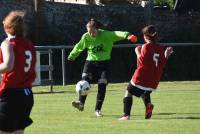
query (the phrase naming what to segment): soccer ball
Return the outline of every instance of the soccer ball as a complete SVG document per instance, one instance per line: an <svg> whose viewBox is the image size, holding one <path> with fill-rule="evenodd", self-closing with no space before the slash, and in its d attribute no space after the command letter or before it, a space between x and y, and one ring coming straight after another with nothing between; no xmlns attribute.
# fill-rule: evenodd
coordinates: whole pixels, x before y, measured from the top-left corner
<svg viewBox="0 0 200 134"><path fill-rule="evenodd" d="M79 81L76 85L76 92L81 95L84 96L88 94L91 87L89 83L87 81L83 80Z"/></svg>

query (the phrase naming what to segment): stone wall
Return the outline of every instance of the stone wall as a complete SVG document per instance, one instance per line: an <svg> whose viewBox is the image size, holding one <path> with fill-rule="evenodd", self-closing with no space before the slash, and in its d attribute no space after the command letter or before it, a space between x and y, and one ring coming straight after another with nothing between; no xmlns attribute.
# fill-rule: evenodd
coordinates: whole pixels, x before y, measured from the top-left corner
<svg viewBox="0 0 200 134"><path fill-rule="evenodd" d="M49 30L48 32L42 32L43 36L50 37L52 37L47 39L48 42L57 43L67 44L71 45L77 42L80 38L83 33L86 32L86 26L85 28L86 23L91 19L89 18L94 18L101 21L103 23L107 25L106 29L115 30L124 30L136 33L136 32L140 31L141 27L143 27L145 23L144 20L143 10L141 7L125 6L103 6L105 7L97 6L79 5L67 4L63 4L57 3L53 4L55 8L50 8L52 7L52 3L45 3L42 9L42 11L46 11L41 15L43 15L45 19L40 21L44 24L43 27L44 31ZM44 41L42 40L42 42L46 42ZM47 38L42 38L45 39Z"/></svg>
<svg viewBox="0 0 200 134"><path fill-rule="evenodd" d="M160 10L162 9L153 10L150 20L146 20L144 13L144 9L142 7L131 5L118 5L100 6L90 5L92 6L85 5L60 3L46 2L41 4L36 13L34 10L34 2L31 0L0 0L0 22L9 11L18 9L27 11L27 15L25 19L27 26L28 24L27 35L38 45L73 45L78 42L82 34L86 32L85 25L90 18L94 18L107 25L105 29L114 30L120 30L129 31L135 34L139 37L139 43L143 42L141 30L147 23L155 24L158 29L160 36L160 42L200 42L200 13L195 13L187 15L178 16L175 12L167 10ZM198 69L200 66L198 63L194 65L192 61L199 61L200 56L199 53L199 47L189 46L187 47L175 47L175 52L176 52L169 62L163 77L163 80L184 80L191 79L189 80L200 79L200 72ZM131 75L136 67L136 60L133 48L125 48L121 49L113 49L112 58L112 70L111 81L116 82L128 81L130 79ZM67 63L67 81L72 82L79 81L86 53L84 53L73 63ZM57 84L61 78L61 57L60 52L56 51L53 55L54 60L53 63L55 65L54 77ZM0 39L3 40L5 35L2 29L2 25L0 25ZM129 43L131 42L124 41L118 43ZM69 50L67 50L66 55L69 55Z"/></svg>
<svg viewBox="0 0 200 134"><path fill-rule="evenodd" d="M0 22L3 18L9 11L18 9L23 10L27 12L26 22L28 26L28 36L42 45L49 44L63 44L72 45L78 41L83 33L86 32L85 25L90 18L95 18L103 23L107 25L106 29L113 30L122 30L129 31L136 34L140 37L142 37L140 30L149 22L157 26L160 36L162 42L197 42L200 40L197 35L199 34L200 24L200 13L190 15L186 15L178 16L175 12L167 10L153 10L151 18L151 22L145 19L144 10L142 7L131 5L120 5L100 6L90 5L92 6L85 5L62 3L46 2L42 3L38 10L37 15L34 11L34 4L33 0L0 0ZM2 25L0 25L0 39L3 39ZM38 40L35 39L36 33ZM142 42L142 38L138 41Z"/></svg>
<svg viewBox="0 0 200 134"><path fill-rule="evenodd" d="M195 12L191 14L187 14L179 16L175 12L171 11L161 10L155 10L153 11L152 20L152 24L154 24L157 28L159 31L160 37L162 42L200 42L200 38L198 36L200 33L200 13L196 12Z"/></svg>
<svg viewBox="0 0 200 134"><path fill-rule="evenodd" d="M27 25L29 26L27 28L29 32L33 32L33 26L35 25L34 22L34 10L33 1L31 0L0 0L0 22L2 22L3 18L12 10L22 10L26 11L28 15L27 15L25 20ZM0 25L0 41L2 41L4 39L5 35L2 28L2 25Z"/></svg>

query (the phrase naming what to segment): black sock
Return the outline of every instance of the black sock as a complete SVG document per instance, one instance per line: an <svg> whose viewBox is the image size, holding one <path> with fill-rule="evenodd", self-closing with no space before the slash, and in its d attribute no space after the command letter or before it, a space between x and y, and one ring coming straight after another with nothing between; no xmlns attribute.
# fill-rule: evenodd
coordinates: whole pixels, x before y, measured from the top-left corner
<svg viewBox="0 0 200 134"><path fill-rule="evenodd" d="M142 97L145 107L146 106L147 108L147 104L152 102L151 101L150 93L146 93L140 96Z"/></svg>
<svg viewBox="0 0 200 134"><path fill-rule="evenodd" d="M88 95L83 96L79 95L79 100L84 106L87 96Z"/></svg>
<svg viewBox="0 0 200 134"><path fill-rule="evenodd" d="M130 116L131 109L133 101L132 103L133 100L132 97L124 97L123 101L124 105L124 116Z"/></svg>
<svg viewBox="0 0 200 134"><path fill-rule="evenodd" d="M106 92L106 84L98 84L98 89L97 97L96 100L97 98L96 103L95 112L97 110L101 110L104 100Z"/></svg>

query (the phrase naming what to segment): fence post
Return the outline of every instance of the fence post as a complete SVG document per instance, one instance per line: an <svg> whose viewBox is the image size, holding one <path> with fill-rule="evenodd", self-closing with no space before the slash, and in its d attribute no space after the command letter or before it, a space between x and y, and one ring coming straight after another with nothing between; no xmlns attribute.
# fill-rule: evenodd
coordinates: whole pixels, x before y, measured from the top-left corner
<svg viewBox="0 0 200 134"><path fill-rule="evenodd" d="M44 0L34 0L34 16L35 20L34 18L35 22L35 30L34 35L35 33L34 38L35 42L38 43L39 41L39 37L41 26L41 13L42 1Z"/></svg>
<svg viewBox="0 0 200 134"><path fill-rule="evenodd" d="M66 76L65 77L66 70L65 66L66 68L65 56L65 49L62 49L62 72L63 82L63 86L65 86Z"/></svg>
<svg viewBox="0 0 200 134"><path fill-rule="evenodd" d="M49 71L49 75L50 87L50 92L53 92L53 80L52 67ZM52 61L52 51L53 50L49 49L49 65L51 68L53 64Z"/></svg>
<svg viewBox="0 0 200 134"><path fill-rule="evenodd" d="M153 7L153 0L143 0L141 4L142 4L142 6L144 9L144 17L146 24L151 24L151 20Z"/></svg>

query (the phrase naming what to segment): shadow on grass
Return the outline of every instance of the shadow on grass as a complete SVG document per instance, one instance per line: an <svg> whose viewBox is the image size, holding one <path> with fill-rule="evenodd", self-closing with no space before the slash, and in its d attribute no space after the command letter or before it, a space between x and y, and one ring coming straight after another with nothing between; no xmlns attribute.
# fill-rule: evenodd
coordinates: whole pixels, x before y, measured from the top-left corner
<svg viewBox="0 0 200 134"><path fill-rule="evenodd" d="M175 90L171 90L167 89L169 90L162 90L162 92L200 92L200 89L196 89L188 90L184 89L186 90L182 89L181 91L181 89Z"/></svg>
<svg viewBox="0 0 200 134"><path fill-rule="evenodd" d="M155 119L183 119L196 120L200 120L200 113L156 113L152 115L163 115L163 117L159 118L155 117ZM172 115L176 117L170 117L170 115ZM198 115L196 116L190 116L192 115ZM177 115L177 117L175 116ZM184 115L186 116L183 116Z"/></svg>
<svg viewBox="0 0 200 134"><path fill-rule="evenodd" d="M107 117L118 118L122 117L122 115L111 115L105 114L107 115L103 115L103 117Z"/></svg>
<svg viewBox="0 0 200 134"><path fill-rule="evenodd" d="M105 117L110 117L118 119L122 117L123 115L124 114L119 115L121 114L116 115L118 114L111 114L113 115L109 114L111 115L107 114L102 116ZM131 119L132 117L133 119L137 117L138 118L142 117L141 118L141 120L143 116L144 118L144 115L131 115Z"/></svg>
<svg viewBox="0 0 200 134"><path fill-rule="evenodd" d="M39 92L34 91L33 94L61 94L66 93L71 94L75 94L75 92L73 91L56 91L50 92L52 91L37 91Z"/></svg>
<svg viewBox="0 0 200 134"><path fill-rule="evenodd" d="M196 120L200 120L200 117L196 117L192 116L190 117L178 117L168 118L171 119L185 119Z"/></svg>
<svg viewBox="0 0 200 134"><path fill-rule="evenodd" d="M173 119L180 119L180 120L182 119L187 120L185 119L192 120L200 120L200 116L200 113L156 113L152 115L152 118L156 120L160 120ZM108 115L109 114L103 116L106 117L119 118L122 116L118 115L110 115L112 114ZM132 117L133 119L137 117L137 119L141 117L142 120L144 115L131 115L131 119ZM195 114L199 115L199 116L187 116L188 115L193 115L193 114L197 115ZM158 117L158 115L162 115L162 117ZM171 117L171 116L175 116L176 117ZM185 115L185 116L181 116L184 115Z"/></svg>
<svg viewBox="0 0 200 134"><path fill-rule="evenodd" d="M155 115L173 115L178 113L154 113L156 114L152 113Z"/></svg>
<svg viewBox="0 0 200 134"><path fill-rule="evenodd" d="M152 113L155 115L176 115L174 114L181 115L185 115L198 114L200 115L200 113Z"/></svg>
<svg viewBox="0 0 200 134"><path fill-rule="evenodd" d="M200 120L200 117L196 116L189 116L187 117L160 117L162 118L158 117L153 118L155 117L152 118L156 120L158 119L159 120L168 120L172 119L183 120Z"/></svg>

